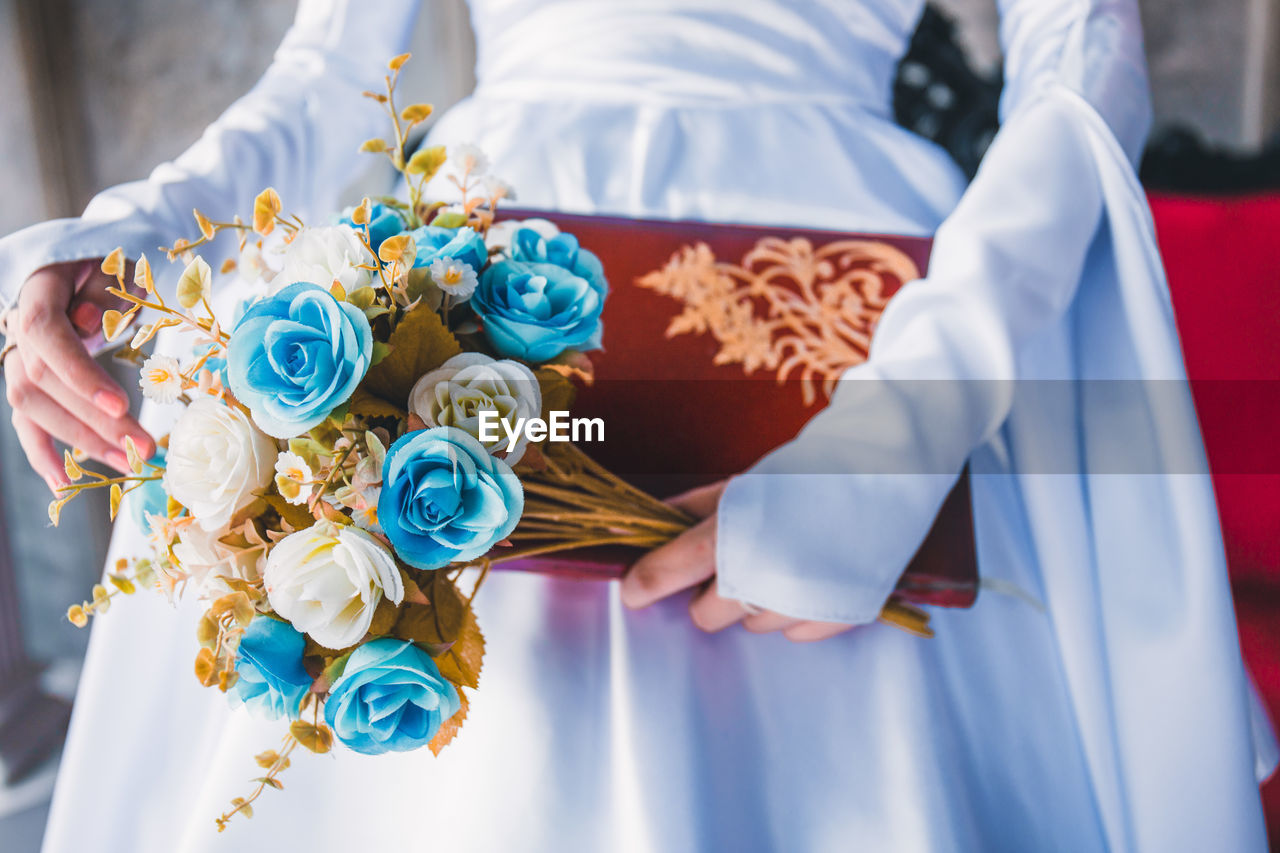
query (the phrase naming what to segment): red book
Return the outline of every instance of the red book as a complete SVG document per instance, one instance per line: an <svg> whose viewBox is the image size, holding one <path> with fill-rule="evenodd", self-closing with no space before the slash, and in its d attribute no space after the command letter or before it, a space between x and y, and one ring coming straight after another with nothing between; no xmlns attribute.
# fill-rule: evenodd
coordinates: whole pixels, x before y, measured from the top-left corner
<svg viewBox="0 0 1280 853"><path fill-rule="evenodd" d="M611 288L604 310L604 350L591 353L596 381L579 389L572 416L604 419L605 441L580 444L581 449L623 479L660 498L734 475L791 437L827 402L823 381L838 374L833 365L851 357L845 346L863 355L877 318L892 294L926 268L930 239L780 228L579 216L533 211L504 211L502 219L546 218L600 258ZM894 597L917 604L968 608L976 598L978 577L967 476L961 477L899 583ZM836 304L854 321L834 349L804 328L769 365L767 341L756 334L750 347L734 329L761 330L762 323L719 321L716 292L732 285L741 312L748 303L758 319L777 318L779 301ZM612 548L580 550L501 563L502 568L581 578L617 579L640 554L636 549ZM667 335L674 319L683 315L682 327L718 326ZM749 375L737 355L757 362ZM810 358L792 358L807 342ZM826 371L811 368L827 356ZM779 367L788 375L779 382Z"/></svg>

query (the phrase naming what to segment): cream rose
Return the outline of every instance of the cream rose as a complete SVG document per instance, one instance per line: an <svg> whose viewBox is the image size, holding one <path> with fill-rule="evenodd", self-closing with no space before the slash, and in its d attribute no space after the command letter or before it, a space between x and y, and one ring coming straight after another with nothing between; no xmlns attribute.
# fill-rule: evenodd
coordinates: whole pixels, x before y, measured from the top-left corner
<svg viewBox="0 0 1280 853"><path fill-rule="evenodd" d="M294 283L303 282L314 284L327 290L337 280L348 293L372 283L373 270L360 267L373 265L373 259L353 229L346 224L302 229L285 248L284 262L280 272L270 281L272 293Z"/></svg>
<svg viewBox="0 0 1280 853"><path fill-rule="evenodd" d="M495 360L481 353L462 353L451 358L438 368L422 376L411 391L408 407L429 426L454 426L477 438L492 456L507 448L509 438L500 427L498 440L487 442L480 438L480 412L493 411L514 430L518 419L536 418L541 414L542 401L537 379L527 366L513 360ZM529 440L522 430L519 438L504 459L512 466L524 456Z"/></svg>
<svg viewBox="0 0 1280 853"><path fill-rule="evenodd" d="M249 550L234 548L219 541L222 531L206 531L197 524L187 524L182 529L172 549L180 567L202 591L211 595L229 591L229 587L217 583L218 579L236 578L252 582L261 577L260 557L262 549Z"/></svg>
<svg viewBox="0 0 1280 853"><path fill-rule="evenodd" d="M264 571L264 584L272 609L324 647L339 649L354 645L368 632L376 607L384 596L398 605L404 597L403 583L394 559L388 549L366 532L355 527L319 522L313 526L286 536L273 547L267 558Z"/></svg>
<svg viewBox="0 0 1280 853"><path fill-rule="evenodd" d="M258 430L244 413L209 397L203 397L190 405L179 417L171 430L164 477L166 491L190 511L199 525L207 531L220 531L226 528L236 512L249 504L272 480L277 452L275 442Z"/></svg>

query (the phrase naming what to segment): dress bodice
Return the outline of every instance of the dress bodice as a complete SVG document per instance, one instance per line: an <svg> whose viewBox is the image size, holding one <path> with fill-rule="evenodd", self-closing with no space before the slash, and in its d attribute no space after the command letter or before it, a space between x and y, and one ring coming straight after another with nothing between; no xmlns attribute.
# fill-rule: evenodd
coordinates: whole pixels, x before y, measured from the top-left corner
<svg viewBox="0 0 1280 853"><path fill-rule="evenodd" d="M591 0L470 0L477 45L477 74L480 90L505 96L554 97L557 92L571 90L574 98L706 101L855 101L865 108L888 110L895 64L904 52L922 7L919 0Z"/></svg>

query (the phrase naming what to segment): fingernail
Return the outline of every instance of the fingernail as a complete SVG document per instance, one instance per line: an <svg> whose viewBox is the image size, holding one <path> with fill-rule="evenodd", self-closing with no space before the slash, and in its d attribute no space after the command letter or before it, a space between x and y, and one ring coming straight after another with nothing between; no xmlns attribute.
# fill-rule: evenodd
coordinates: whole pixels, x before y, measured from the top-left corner
<svg viewBox="0 0 1280 853"><path fill-rule="evenodd" d="M51 475L45 478L46 484L55 497L60 497L59 490L67 485L67 482L63 479L58 478Z"/></svg>
<svg viewBox="0 0 1280 853"><path fill-rule="evenodd" d="M81 303L72 310L72 320L79 330L85 333L92 333L99 330L102 318L102 311L95 305L91 303Z"/></svg>
<svg viewBox="0 0 1280 853"><path fill-rule="evenodd" d="M111 466L122 472L129 471L129 463L125 454L114 450L106 453L106 460Z"/></svg>
<svg viewBox="0 0 1280 853"><path fill-rule="evenodd" d="M119 417L125 414L128 408L128 401L117 394L106 390L99 390L92 398L95 405L107 414L113 417Z"/></svg>

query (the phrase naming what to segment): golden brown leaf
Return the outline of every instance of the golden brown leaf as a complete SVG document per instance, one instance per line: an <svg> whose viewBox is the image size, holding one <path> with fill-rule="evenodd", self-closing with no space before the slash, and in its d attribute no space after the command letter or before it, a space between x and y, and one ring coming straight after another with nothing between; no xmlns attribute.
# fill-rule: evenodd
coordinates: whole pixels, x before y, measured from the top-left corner
<svg viewBox="0 0 1280 853"><path fill-rule="evenodd" d="M196 256L186 267L178 281L176 293L179 303L185 308L192 308L208 297L211 288L212 272L208 263L203 258Z"/></svg>
<svg viewBox="0 0 1280 853"><path fill-rule="evenodd" d="M333 733L326 725L315 725L298 719L290 725L290 733L299 744L310 751L321 754L326 753L331 749L333 742Z"/></svg>
<svg viewBox="0 0 1280 853"><path fill-rule="evenodd" d="M104 274L115 277L118 279L123 276L125 269L125 261L123 249L118 247L108 254L101 264L101 270Z"/></svg>
<svg viewBox="0 0 1280 853"><path fill-rule="evenodd" d="M212 239L216 232L212 222L203 214L197 209L193 209L193 216L202 235L205 239Z"/></svg>
<svg viewBox="0 0 1280 853"><path fill-rule="evenodd" d="M485 640L473 612L468 608L461 628L453 644L447 651L434 659L442 675L456 685L470 687L478 686L485 648Z"/></svg>
<svg viewBox="0 0 1280 853"><path fill-rule="evenodd" d="M64 450L64 470L69 480L75 482L84 476L84 471L80 465L76 462L69 450Z"/></svg>
<svg viewBox="0 0 1280 853"><path fill-rule="evenodd" d="M155 293L155 287L150 263L145 254L141 254L135 266L134 280L134 284L150 294Z"/></svg>
<svg viewBox="0 0 1280 853"><path fill-rule="evenodd" d="M132 322L133 312L123 313L115 309L108 309L103 313L102 322L104 337L109 341L113 340Z"/></svg>
<svg viewBox="0 0 1280 853"><path fill-rule="evenodd" d="M211 648L201 648L196 657L194 670L197 678L202 685L208 687L215 683L217 676L217 663Z"/></svg>
<svg viewBox="0 0 1280 853"><path fill-rule="evenodd" d="M253 230L263 236L270 234L274 228L276 217L282 209L282 204L279 196L274 188L267 187L255 198L253 213Z"/></svg>
<svg viewBox="0 0 1280 853"><path fill-rule="evenodd" d="M265 502L291 527L296 531L307 528L313 525L316 519L305 507L291 504L278 495L274 494L269 494L264 497Z"/></svg>
<svg viewBox="0 0 1280 853"><path fill-rule="evenodd" d="M398 606L389 599L383 597L375 609L368 633L375 637L381 637L390 633L396 622L399 614Z"/></svg>
<svg viewBox="0 0 1280 853"><path fill-rule="evenodd" d="M433 105L424 103L419 103L406 106L401 113L401 119L412 124L416 124L428 118L433 113Z"/></svg>
<svg viewBox="0 0 1280 853"><path fill-rule="evenodd" d="M405 173L413 175L420 175L425 180L430 180L439 170L447 160L447 151L445 146L439 145L418 149L410 158L405 168Z"/></svg>
<svg viewBox="0 0 1280 853"><path fill-rule="evenodd" d="M404 418L407 413L404 409L379 397L373 395L361 388L356 391L351 398L349 412L354 415L368 417L383 417Z"/></svg>
<svg viewBox="0 0 1280 853"><path fill-rule="evenodd" d="M459 690L460 708L453 716L443 722L437 732L428 745L433 754L438 756L441 750L455 738L464 722L469 708L469 702L465 693Z"/></svg>
<svg viewBox="0 0 1280 853"><path fill-rule="evenodd" d="M383 240L378 249L378 258L387 264L404 261L413 257L416 251L416 246L413 238L408 234L400 234Z"/></svg>

